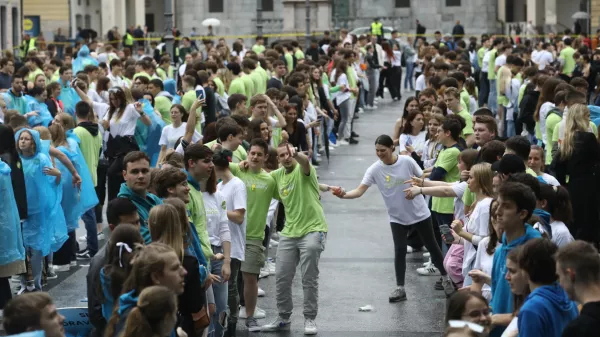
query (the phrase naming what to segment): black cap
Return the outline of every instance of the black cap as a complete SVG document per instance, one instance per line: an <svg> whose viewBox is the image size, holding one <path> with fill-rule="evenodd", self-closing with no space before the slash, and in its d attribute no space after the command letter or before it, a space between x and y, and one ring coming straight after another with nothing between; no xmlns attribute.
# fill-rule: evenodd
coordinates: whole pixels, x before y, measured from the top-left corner
<svg viewBox="0 0 600 337"><path fill-rule="evenodd" d="M526 168L524 163L522 159L518 156L513 154L505 154L501 159L492 164L492 170L496 172L504 174L509 175L514 173L525 172Z"/></svg>

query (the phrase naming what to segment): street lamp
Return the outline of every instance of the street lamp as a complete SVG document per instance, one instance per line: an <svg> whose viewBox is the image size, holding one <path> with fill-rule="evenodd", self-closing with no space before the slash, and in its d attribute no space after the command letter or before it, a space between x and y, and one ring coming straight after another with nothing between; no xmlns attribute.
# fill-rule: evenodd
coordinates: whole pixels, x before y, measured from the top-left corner
<svg viewBox="0 0 600 337"><path fill-rule="evenodd" d="M305 50L309 49L310 43L311 32L310 25L310 0L306 0L305 2L306 18L306 22L305 41Z"/></svg>
<svg viewBox="0 0 600 337"><path fill-rule="evenodd" d="M170 57L172 64L176 64L174 49L174 37L172 32L173 26L172 0L164 0L164 7L165 9L164 16L166 35L164 36L165 48L166 52L172 57Z"/></svg>

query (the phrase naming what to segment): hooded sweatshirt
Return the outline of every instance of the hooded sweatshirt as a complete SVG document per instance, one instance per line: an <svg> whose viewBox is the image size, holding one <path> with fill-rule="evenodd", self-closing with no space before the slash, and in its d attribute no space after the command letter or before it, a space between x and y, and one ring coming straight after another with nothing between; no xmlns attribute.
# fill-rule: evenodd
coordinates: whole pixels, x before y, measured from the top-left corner
<svg viewBox="0 0 600 337"><path fill-rule="evenodd" d="M513 313L513 300L510 286L505 278L506 270L506 258L509 252L514 248L522 245L532 239L541 237L540 232L534 229L531 225L525 224L525 234L509 243L508 244L505 233L502 237L502 244L496 249L493 260L492 275L491 273L492 283L491 287L492 291L492 300L490 304L494 314ZM500 336L505 327L498 327L491 331L490 336Z"/></svg>
<svg viewBox="0 0 600 337"><path fill-rule="evenodd" d="M170 115L171 105L172 107L173 96L167 91L161 91L156 95L154 103L154 108L160 113L163 120L168 124L172 123Z"/></svg>
<svg viewBox="0 0 600 337"><path fill-rule="evenodd" d="M97 186L97 169L99 161L100 152L102 148L102 137L99 133L99 128L97 123L87 122L82 122L72 131L80 139L79 146L92 180L93 186Z"/></svg>
<svg viewBox="0 0 600 337"><path fill-rule="evenodd" d="M73 74L77 74L78 72L83 70L87 65L93 65L98 66L98 61L94 57L90 56L90 51L87 45L83 45L80 49L77 54L77 58L72 62L72 66Z"/></svg>
<svg viewBox="0 0 600 337"><path fill-rule="evenodd" d="M140 220L140 232L146 244L150 244L152 241L150 233L148 226L148 221L150 209L155 206L159 205L163 203L161 199L154 195L150 193L146 193L146 197L143 197L133 191L124 183L121 186L118 196L119 197L130 199L135 205L137 209Z"/></svg>
<svg viewBox="0 0 600 337"><path fill-rule="evenodd" d="M518 329L520 337L540 336L549 337L560 337L565 327L578 316L577 306L568 297L565 291L555 282L554 284L542 286L534 290L526 299L518 314Z"/></svg>
<svg viewBox="0 0 600 337"><path fill-rule="evenodd" d="M600 302L590 302L583 305L579 316L567 325L563 332L562 337L588 337L597 336L600 329Z"/></svg>

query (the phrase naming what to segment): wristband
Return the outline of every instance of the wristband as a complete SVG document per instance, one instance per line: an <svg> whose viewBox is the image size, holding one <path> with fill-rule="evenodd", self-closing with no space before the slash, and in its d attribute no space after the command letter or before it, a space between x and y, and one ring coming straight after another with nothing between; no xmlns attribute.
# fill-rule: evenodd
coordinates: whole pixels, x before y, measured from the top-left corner
<svg viewBox="0 0 600 337"><path fill-rule="evenodd" d="M420 189L420 194L423 195L422 186Z"/></svg>

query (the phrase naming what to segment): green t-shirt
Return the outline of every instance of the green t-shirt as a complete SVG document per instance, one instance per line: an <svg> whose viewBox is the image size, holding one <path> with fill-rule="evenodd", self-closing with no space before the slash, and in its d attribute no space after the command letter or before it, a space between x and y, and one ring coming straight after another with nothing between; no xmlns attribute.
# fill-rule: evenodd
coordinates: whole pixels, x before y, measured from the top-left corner
<svg viewBox="0 0 600 337"><path fill-rule="evenodd" d="M284 229L281 234L286 237L298 238L302 237L311 232L327 232L328 228L322 205L319 199L319 187L316 170L311 166L309 175L305 175L302 168L298 163L291 173L286 173L286 169L282 167L270 173L276 183L279 197L285 208L286 220Z"/></svg>
<svg viewBox="0 0 600 337"><path fill-rule="evenodd" d="M564 64L562 72L563 73L561 74L572 75L576 65L574 57L575 51L572 47L569 46L565 48L560 52L560 58L564 59Z"/></svg>
<svg viewBox="0 0 600 337"><path fill-rule="evenodd" d="M495 60L497 55L497 51L495 48L490 51L490 57L488 65L488 79L491 80L495 80L496 78L495 65Z"/></svg>
<svg viewBox="0 0 600 337"><path fill-rule="evenodd" d="M188 182L188 186L190 189L189 195L190 199L189 203L186 205L187 209L190 213L190 217L191 221L194 225L200 240L203 253L208 261L213 254L207 229L207 225L206 212L202 192L196 189L193 185Z"/></svg>
<svg viewBox="0 0 600 337"><path fill-rule="evenodd" d="M479 67L482 68L483 66L483 59L487 50L485 47L481 47L478 51L477 54L477 58Z"/></svg>
<svg viewBox="0 0 600 337"><path fill-rule="evenodd" d="M474 133L472 117L467 110L464 109L457 113L460 116L465 120L466 124L462 131L462 135L465 137Z"/></svg>
<svg viewBox="0 0 600 337"><path fill-rule="evenodd" d="M261 75L264 82L265 90L266 93L266 83L270 78L270 77L266 70L260 66L259 62L255 71L256 72L257 72Z"/></svg>
<svg viewBox="0 0 600 337"><path fill-rule="evenodd" d="M527 167L526 166L526 171L524 171L528 174L534 176L532 177L536 177L538 176L531 168Z"/></svg>
<svg viewBox="0 0 600 337"><path fill-rule="evenodd" d="M253 51L257 54L262 54L266 49L267 48L263 45L261 45L255 44L254 46L253 44L252 51Z"/></svg>
<svg viewBox="0 0 600 337"><path fill-rule="evenodd" d="M214 82L216 87L217 87L217 93L222 97L224 97L225 91L225 87L222 81L218 76L214 77L213 82Z"/></svg>
<svg viewBox="0 0 600 337"><path fill-rule="evenodd" d="M261 74L256 70L254 70L249 76L252 80L255 90L255 94L264 94L266 91L266 82L263 78Z"/></svg>
<svg viewBox="0 0 600 337"><path fill-rule="evenodd" d="M238 77L233 80L230 85L228 92L229 96L233 95L234 94L239 94L246 95L246 91L245 84L241 77ZM248 102L249 101L251 97L247 97Z"/></svg>
<svg viewBox="0 0 600 337"><path fill-rule="evenodd" d="M304 59L305 57L305 56L302 50L300 49L299 49L295 51L294 56L295 56L297 60Z"/></svg>
<svg viewBox="0 0 600 337"><path fill-rule="evenodd" d="M285 57L287 69L288 70L288 74L292 72L294 68L293 65L293 58L292 54L288 52L289 53L285 53L284 57Z"/></svg>
<svg viewBox="0 0 600 337"><path fill-rule="evenodd" d="M460 154L460 150L456 145L448 148L444 148L439 154L434 167L438 167L443 169L447 172L443 180L445 182L455 182L460 180L460 173L458 167L458 155ZM454 214L454 198L450 197L432 197L432 211L443 214Z"/></svg>
<svg viewBox="0 0 600 337"><path fill-rule="evenodd" d="M267 217L271 199L278 196L277 190L277 186L273 178L270 174L263 170L259 173L254 173L249 170L242 171L237 164L230 163L229 167L233 175L241 179L246 186L247 192L247 212L246 223L247 221L246 236L246 240L263 240Z"/></svg>
<svg viewBox="0 0 600 337"><path fill-rule="evenodd" d="M466 110L467 114L473 113L470 110L470 96L466 89L464 87L460 93L461 106L462 105Z"/></svg>
<svg viewBox="0 0 600 337"><path fill-rule="evenodd" d="M140 77L145 77L149 80L151 80L151 78L147 73L143 72L138 72L140 73L136 73L133 77L133 80L137 79L135 78L142 76Z"/></svg>
<svg viewBox="0 0 600 337"><path fill-rule="evenodd" d="M166 73L165 70L159 67L156 68L156 73L162 81L164 81L168 78Z"/></svg>
<svg viewBox="0 0 600 337"><path fill-rule="evenodd" d="M256 88L254 87L254 83L250 75L244 74L241 78L244 84L245 90L245 96L247 97L246 106L249 107L250 105L251 98L255 95L256 91Z"/></svg>
<svg viewBox="0 0 600 337"><path fill-rule="evenodd" d="M172 104L171 100L167 97L163 96L158 96L156 97L155 98L155 109L161 114L162 118L166 123L166 124L170 124L172 123L170 115L170 111Z"/></svg>
<svg viewBox="0 0 600 337"><path fill-rule="evenodd" d="M545 126L546 128L545 133L546 131L546 138L547 142L546 153L545 161L546 165L550 165L552 161L552 149L555 142L554 137L554 133L555 127L559 124L563 117L555 113L548 113Z"/></svg>
<svg viewBox="0 0 600 337"><path fill-rule="evenodd" d="M79 138L81 142L80 142L79 146L85 161L88 169L90 172L94 186L97 186L97 170L99 159L100 150L102 149L102 136L99 132L95 137L86 129L84 127L79 126L73 129L73 131Z"/></svg>
<svg viewBox="0 0 600 337"><path fill-rule="evenodd" d="M474 203L476 198L476 194L469 189L468 185L463 195L462 200L465 206L472 206Z"/></svg>
<svg viewBox="0 0 600 337"><path fill-rule="evenodd" d="M43 70L39 68L38 68L32 72L28 75L28 81L33 83L35 82L35 78L40 74L45 76Z"/></svg>

